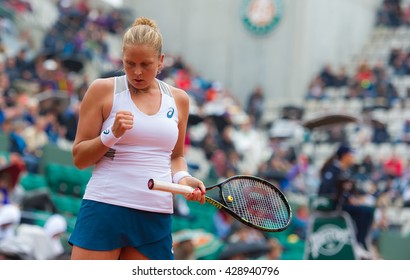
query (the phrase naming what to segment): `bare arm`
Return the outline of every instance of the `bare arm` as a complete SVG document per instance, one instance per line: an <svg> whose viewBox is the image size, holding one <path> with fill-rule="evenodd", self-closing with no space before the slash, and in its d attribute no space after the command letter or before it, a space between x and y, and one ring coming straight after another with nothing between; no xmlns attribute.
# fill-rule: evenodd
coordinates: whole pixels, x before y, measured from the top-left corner
<svg viewBox="0 0 410 280"><path fill-rule="evenodd" d="M178 89L172 88L173 95L175 99L178 110L179 121L178 125L179 133L178 137L177 142L173 150L171 157L171 167L172 175L179 171L183 170L187 171L188 169L187 164L184 157L184 145L187 125L189 114L189 97L185 91ZM195 200L204 203L205 199L204 195L206 191L203 182L193 177L186 177L181 179L180 183L199 189L201 191L196 191L192 194L186 197L189 200Z"/></svg>
<svg viewBox="0 0 410 280"><path fill-rule="evenodd" d="M101 143L100 133L104 120L108 117L112 108L113 96L113 90L114 86L113 79L98 79L91 84L85 95L80 107L78 127L72 151L74 163L77 167L81 169L92 166L100 160L110 148ZM133 122L133 117L131 113L126 111L117 111L112 131L116 137L120 137L124 134L126 130L132 128Z"/></svg>
<svg viewBox="0 0 410 280"><path fill-rule="evenodd" d="M177 142L173 150L171 157L171 164L172 174L174 174L178 171L183 170L187 171L188 168L184 158L184 146L186 131L187 123L189 112L189 98L187 94L183 91L178 89L174 89L173 93L178 109L179 120L178 125L179 132Z"/></svg>

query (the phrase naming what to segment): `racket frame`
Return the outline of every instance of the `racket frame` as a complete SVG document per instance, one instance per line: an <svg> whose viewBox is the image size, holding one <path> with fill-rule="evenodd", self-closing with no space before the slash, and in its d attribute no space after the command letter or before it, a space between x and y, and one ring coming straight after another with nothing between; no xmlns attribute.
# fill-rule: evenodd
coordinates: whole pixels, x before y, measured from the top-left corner
<svg viewBox="0 0 410 280"><path fill-rule="evenodd" d="M205 201L209 203L218 209L225 211L239 221L253 228L267 232L278 232L283 231L289 227L292 219L292 209L286 197L280 189L270 182L259 177L248 175L235 175L224 180L216 184L206 187ZM281 198L285 206L286 206L289 218L285 226L278 228L267 228L256 225L232 211L228 206L227 198L225 198L222 189L224 185L233 180L246 180L244 179L257 181L275 190L275 191ZM170 192L176 194L187 195L192 193L195 189L189 186L156 180L151 178L148 182L148 188L152 190L157 190Z"/></svg>

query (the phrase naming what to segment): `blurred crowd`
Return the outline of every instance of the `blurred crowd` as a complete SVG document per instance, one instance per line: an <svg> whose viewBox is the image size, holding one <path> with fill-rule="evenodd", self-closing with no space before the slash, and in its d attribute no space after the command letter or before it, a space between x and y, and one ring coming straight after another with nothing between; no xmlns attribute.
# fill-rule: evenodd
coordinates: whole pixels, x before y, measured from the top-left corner
<svg viewBox="0 0 410 280"><path fill-rule="evenodd" d="M0 127L9 142L8 151L23 168L22 172L38 173L42 150L45 145L52 144L69 151L76 132L79 106L90 81L87 65L103 64L112 66L109 72L104 68L98 75L120 74L121 62L112 56L108 36L120 35L128 24L124 21L123 10L92 8L87 0L70 1L66 0L54 1L58 15L57 21L46 31L41 46L36 48L29 31L19 29L16 15L35 12L29 1L17 0L0 0L3 12L0 16ZM304 153L303 145L313 143L303 126L305 108L281 108L278 119L267 121L264 117L269 94L260 86L256 86L243 103L218 81L209 80L201 76L181 57L166 54L163 68L159 78L186 91L191 96L191 108L186 141L189 168L203 179L207 186L237 174L254 175L271 181L291 196L307 198L315 193L318 186L319 175L314 155ZM409 51L392 50L390 60L373 66L363 61L354 75L349 75L343 66L336 73L329 64L313 79L307 90L306 99L320 102L330 98L329 89L343 89L343 99L364 100L370 98L378 101L363 107L363 114L379 109L389 110L401 104L409 96L400 96L391 81L392 75L410 75ZM378 231L387 229L389 225L385 210L389 206L399 204L404 207L410 205L410 162L394 154L382 160L376 160L370 154L360 158L353 168L355 177L362 187L366 203L378 208L374 228L374 241ZM216 212L214 219L214 235L225 242L225 249L219 257L227 259L255 258L280 259L286 247L276 238L237 224L233 219L222 212ZM361 123L354 128L356 133L372 143L410 143L410 117L404 122L400 135L390 135L386 125L373 125L369 128ZM408 8L399 11L395 1L384 1L378 13L378 23L393 27L409 23ZM306 203L296 204L293 226L288 234L289 240L305 240L310 208ZM194 258L194 235L181 233L176 236L176 258L187 259ZM346 131L342 128L337 131L329 131L325 143L348 142ZM14 220L1 224L0 243L8 236L6 225L15 225L19 218L17 213ZM189 209L183 209L184 205L176 203L176 214L191 219ZM63 233L67 229L62 226L58 234ZM247 247L237 245L252 244Z"/></svg>
<svg viewBox="0 0 410 280"><path fill-rule="evenodd" d="M381 6L378 10L376 20L376 24L380 26L385 26L395 28L404 25L408 26L410 23L410 7L409 3L402 3L402 0L383 0Z"/></svg>

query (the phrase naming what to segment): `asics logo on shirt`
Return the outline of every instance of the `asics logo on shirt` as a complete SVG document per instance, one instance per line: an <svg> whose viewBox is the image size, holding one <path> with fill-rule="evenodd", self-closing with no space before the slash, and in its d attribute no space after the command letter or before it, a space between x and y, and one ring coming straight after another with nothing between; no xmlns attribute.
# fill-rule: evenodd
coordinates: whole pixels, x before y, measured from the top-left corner
<svg viewBox="0 0 410 280"><path fill-rule="evenodd" d="M174 114L175 109L171 107L170 107L167 113L167 117L169 118L173 118L172 117Z"/></svg>

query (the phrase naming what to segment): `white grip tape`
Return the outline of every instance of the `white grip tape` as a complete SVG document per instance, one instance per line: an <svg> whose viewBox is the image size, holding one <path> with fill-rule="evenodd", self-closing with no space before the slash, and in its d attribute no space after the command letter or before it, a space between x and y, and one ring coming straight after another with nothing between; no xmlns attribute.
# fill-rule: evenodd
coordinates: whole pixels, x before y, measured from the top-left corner
<svg viewBox="0 0 410 280"><path fill-rule="evenodd" d="M167 182L150 179L148 182L148 188L152 190L156 190L168 192L176 194L180 194L184 195L191 194L194 190L195 189L189 186L183 185Z"/></svg>

